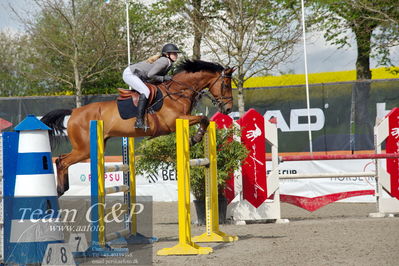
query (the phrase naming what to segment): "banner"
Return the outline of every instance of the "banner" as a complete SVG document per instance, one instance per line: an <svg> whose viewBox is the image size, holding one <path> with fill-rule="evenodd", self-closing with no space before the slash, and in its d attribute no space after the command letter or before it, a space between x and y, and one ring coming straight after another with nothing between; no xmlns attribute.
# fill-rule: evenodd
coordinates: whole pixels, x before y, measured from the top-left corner
<svg viewBox="0 0 399 266"><path fill-rule="evenodd" d="M375 190L375 179L371 177L350 177L348 178L339 178L280 180L280 190L281 194L309 197L313 197L349 191L364 190ZM370 172L375 171L374 160L333 160L325 161L309 162L305 161L295 162L284 162L280 164L281 174L309 173L344 172ZM152 196L154 201L161 202L166 202L177 201L177 183L175 169L160 169L156 175L137 176L137 196ZM64 194L68 196L76 195L83 196L90 195L90 163L78 163L69 168L70 189ZM106 173L105 182L106 186L114 186L123 184L123 172ZM348 202L375 202L375 197L369 195L350 198L341 201ZM271 163L267 162L267 169L271 169ZM194 199L193 194L190 199ZM120 193L114 195L122 195Z"/></svg>
<svg viewBox="0 0 399 266"><path fill-rule="evenodd" d="M153 201L168 202L173 201L177 201L177 185L176 172L172 169L160 169L156 175L136 176L136 196L152 196ZM86 196L90 195L90 163L79 163L71 166L69 169L69 181L70 189L63 195L70 196ZM105 173L105 187L123 185L123 171L113 172ZM105 165L109 165L113 164L122 165L122 163L105 163ZM121 191L120 193L111 194L110 196L114 195L119 196L123 195ZM194 198L193 194L190 198Z"/></svg>
<svg viewBox="0 0 399 266"><path fill-rule="evenodd" d="M360 177L338 177L314 179L280 179L280 194L305 197L310 198L351 191L356 191L375 190L376 186L375 177ZM306 161L286 162L280 163L280 174L299 174L330 173L372 172L375 172L375 165L374 160L331 160L327 161ZM375 196L368 195L366 196L360 196L346 199L340 201L347 202L375 202ZM271 170L271 162L267 162L267 167Z"/></svg>

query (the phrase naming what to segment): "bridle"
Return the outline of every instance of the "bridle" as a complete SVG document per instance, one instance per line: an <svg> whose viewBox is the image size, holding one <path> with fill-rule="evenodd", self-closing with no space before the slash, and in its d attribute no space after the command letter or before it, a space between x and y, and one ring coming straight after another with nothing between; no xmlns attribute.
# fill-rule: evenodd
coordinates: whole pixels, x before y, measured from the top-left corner
<svg viewBox="0 0 399 266"><path fill-rule="evenodd" d="M227 104L233 101L233 97L222 96L227 88L226 82L225 84L224 79L225 78L231 78L231 76L225 74L225 70L223 70L217 79L208 87L209 91L211 91L211 89L222 77L223 79L221 86L221 96L215 97L217 96L211 96L207 94L197 92L195 89L182 82L172 79L171 81L181 85L186 88L175 92L171 92L170 89L171 84L167 85L165 85L167 95L165 95L159 100L147 108L151 108L154 105L159 101L167 97L169 97L173 99L172 96L175 95L179 97L180 98L189 98L181 91L185 91L188 90L193 91L196 96L196 97L192 99L192 104L194 107L196 100L197 102L202 95L203 95L210 99L213 105L218 106L222 108ZM222 101L225 100L229 100L225 102ZM173 100L177 100L179 99L175 99Z"/></svg>
<svg viewBox="0 0 399 266"><path fill-rule="evenodd" d="M223 70L219 76L209 87L209 91L211 91L211 89L222 77L221 92L221 96L215 97L217 96L213 96L213 98L210 98L210 99L214 105L218 104L217 105L222 108L223 107L227 104L230 103L233 99L233 97L232 96L228 97L229 96L223 96L225 90L227 86L225 83L224 78L231 78L231 76L225 74L225 70ZM222 101L224 100L229 100L227 101Z"/></svg>

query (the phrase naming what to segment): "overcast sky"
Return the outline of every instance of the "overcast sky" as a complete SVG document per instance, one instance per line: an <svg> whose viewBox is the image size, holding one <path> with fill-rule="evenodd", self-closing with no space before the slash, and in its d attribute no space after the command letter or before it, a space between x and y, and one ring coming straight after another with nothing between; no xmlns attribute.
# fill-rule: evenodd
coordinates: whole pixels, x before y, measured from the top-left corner
<svg viewBox="0 0 399 266"><path fill-rule="evenodd" d="M330 45L325 42L321 33L307 33L307 53L308 69L309 73L314 73L332 71L352 70L355 69L356 53L356 46L352 44L352 47L344 49L338 49L334 46ZM18 10L33 9L33 3L29 7L30 0L0 0L0 30L4 30L17 31L22 29L8 5L10 3ZM293 61L282 65L280 69L285 72L292 70L297 74L304 73L303 52L303 44L298 44ZM392 59L399 66L399 47L395 47ZM371 67L373 68L377 66L374 61L372 61Z"/></svg>
<svg viewBox="0 0 399 266"><path fill-rule="evenodd" d="M0 0L0 28L1 30L8 29L15 31L19 29L21 29L21 27L17 21L9 6L9 4L13 4L12 5L15 9L20 10L23 8L23 4L26 0Z"/></svg>

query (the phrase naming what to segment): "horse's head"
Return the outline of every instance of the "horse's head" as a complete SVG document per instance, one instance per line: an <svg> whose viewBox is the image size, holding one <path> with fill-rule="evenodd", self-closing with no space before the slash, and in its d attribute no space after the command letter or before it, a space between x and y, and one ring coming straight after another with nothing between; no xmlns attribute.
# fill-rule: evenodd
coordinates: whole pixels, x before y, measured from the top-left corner
<svg viewBox="0 0 399 266"><path fill-rule="evenodd" d="M200 91L206 88L208 88L214 99L212 99L213 103L218 106L220 112L226 114L232 111L233 103L232 90L231 83L232 75L235 70L234 68L225 68L220 64L208 62L200 60L185 60L177 66L177 74L173 77L173 81L189 90L187 91L195 92L194 96Z"/></svg>
<svg viewBox="0 0 399 266"><path fill-rule="evenodd" d="M209 87L209 91L213 96L218 107L220 112L224 114L227 114L231 112L233 105L233 99L231 82L232 78L232 75L236 68L227 68L222 71L216 73L215 79L211 82Z"/></svg>

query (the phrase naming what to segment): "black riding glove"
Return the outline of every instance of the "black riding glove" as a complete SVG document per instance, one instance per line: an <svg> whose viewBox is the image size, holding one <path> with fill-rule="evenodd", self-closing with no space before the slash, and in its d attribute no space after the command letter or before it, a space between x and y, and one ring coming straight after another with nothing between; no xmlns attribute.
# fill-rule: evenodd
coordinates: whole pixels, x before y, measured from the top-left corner
<svg viewBox="0 0 399 266"><path fill-rule="evenodd" d="M172 80L172 76L166 75L163 77L163 80L164 82Z"/></svg>

